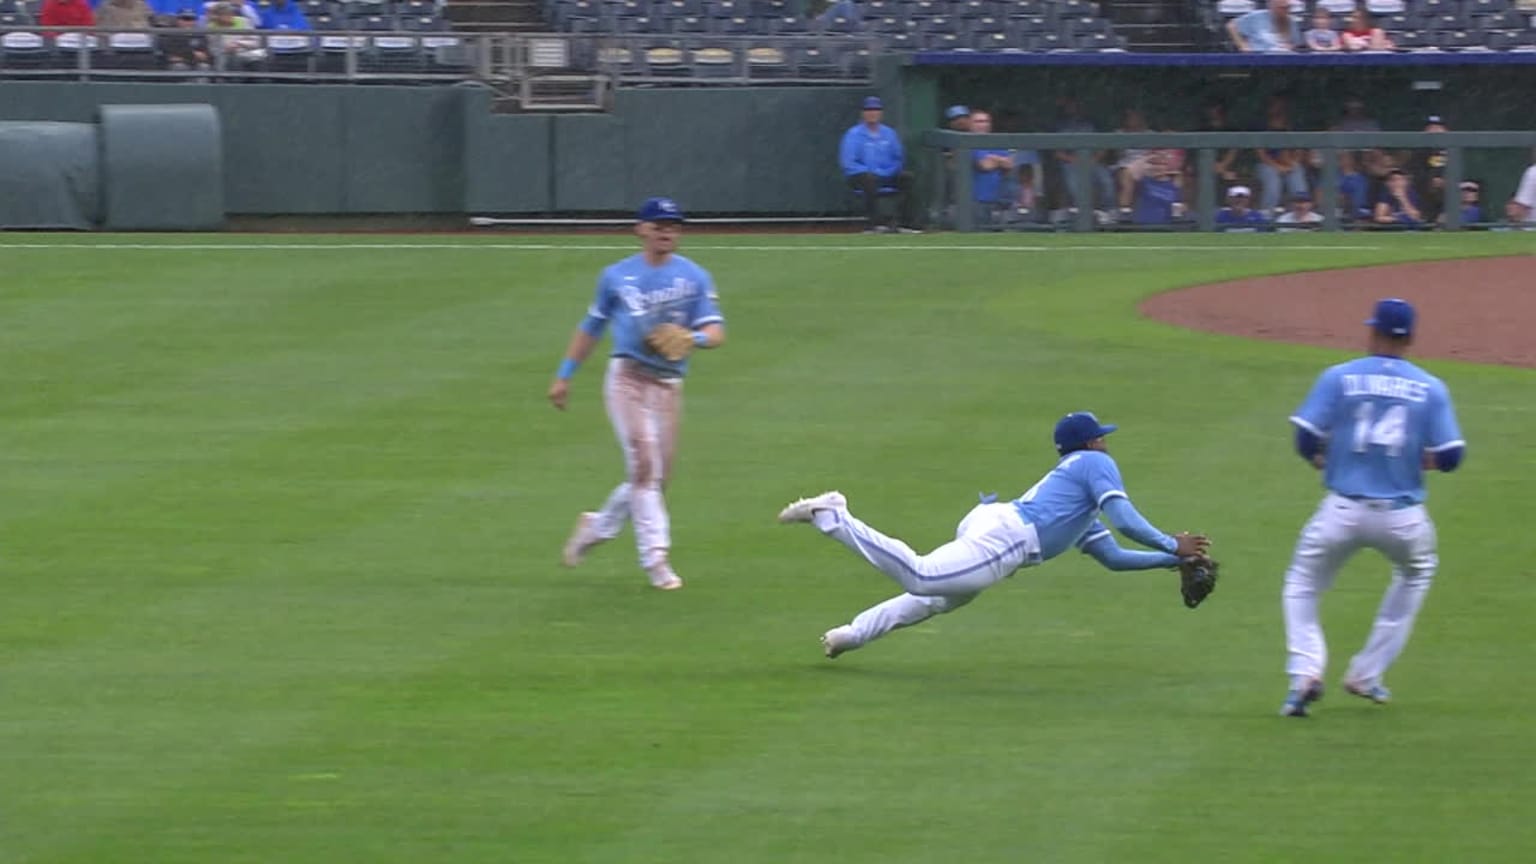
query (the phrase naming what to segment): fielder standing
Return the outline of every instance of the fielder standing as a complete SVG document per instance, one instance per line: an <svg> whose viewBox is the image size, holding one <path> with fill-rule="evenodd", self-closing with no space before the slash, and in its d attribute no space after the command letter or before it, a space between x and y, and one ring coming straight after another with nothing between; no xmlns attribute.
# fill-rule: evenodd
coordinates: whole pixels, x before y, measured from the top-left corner
<svg viewBox="0 0 1536 864"><path fill-rule="evenodd" d="M850 514L845 496L835 491L792 502L778 516L780 523L808 522L896 581L907 591L861 613L851 623L827 631L822 638L823 651L829 659L858 648L898 628L907 627L966 605L985 589L1025 567L1036 566L1075 547L1108 569L1117 571L1180 568L1186 606L1195 607L1214 589L1216 565L1205 555L1210 541L1202 535L1167 535L1150 525L1130 503L1115 460L1108 454L1105 437L1118 427L1101 424L1092 413L1079 412L1063 416L1052 433L1060 461L1040 481L1012 502L998 502L987 497L960 522L954 540L920 556L901 540L883 534ZM1121 548L1100 519L1100 513L1122 533L1157 552Z"/></svg>
<svg viewBox="0 0 1536 864"><path fill-rule="evenodd" d="M1403 299L1384 299L1377 304L1369 325L1369 355L1325 370L1292 420L1296 428L1296 450L1323 472L1328 494L1303 530L1284 580L1283 603L1291 684L1281 714L1304 718L1310 704L1322 698L1327 652L1319 617L1320 596L1330 588L1339 570L1358 548L1373 548L1393 564L1393 575L1364 648L1352 658L1342 683L1345 691L1381 704L1391 698L1382 678L1405 646L1438 564L1435 529L1424 505L1423 470L1453 471L1461 463L1465 447L1446 384L1404 359L1415 330L1415 309Z"/></svg>
<svg viewBox="0 0 1536 864"><path fill-rule="evenodd" d="M675 202L667 198L651 198L640 207L636 229L643 251L607 267L599 278L595 299L571 339L547 396L558 410L566 407L570 379L611 324L614 342L604 384L605 406L625 456L626 480L614 489L599 511L582 513L562 552L565 565L576 566L590 548L617 536L627 521L633 521L640 562L654 587L667 591L683 586L669 562L670 539L669 520L663 496L674 458L688 356L696 348L716 348L724 342L724 324L711 275L692 261L675 253L685 216Z"/></svg>

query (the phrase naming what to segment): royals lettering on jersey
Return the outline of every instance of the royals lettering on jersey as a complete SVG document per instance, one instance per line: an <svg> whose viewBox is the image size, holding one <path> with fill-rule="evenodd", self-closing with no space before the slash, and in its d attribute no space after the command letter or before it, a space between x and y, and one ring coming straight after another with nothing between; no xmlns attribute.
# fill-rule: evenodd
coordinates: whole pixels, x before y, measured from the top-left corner
<svg viewBox="0 0 1536 864"><path fill-rule="evenodd" d="M1327 440L1324 482L1328 489L1346 496L1419 503L1425 499L1421 462L1424 450L1437 451L1464 446L1449 393L1443 382L1404 359L1370 355L1324 370L1291 422Z"/></svg>
<svg viewBox="0 0 1536 864"><path fill-rule="evenodd" d="M663 265L654 268L639 253L605 268L599 279L595 298L582 325L589 334L600 336L605 328L612 326L613 338L612 356L631 358L670 377L683 377L687 372L688 360L670 361L650 351L644 343L644 336L660 323L670 322L694 329L708 324L724 322L713 283L709 273L684 256L674 255Z"/></svg>
<svg viewBox="0 0 1536 864"><path fill-rule="evenodd" d="M1117 497L1127 498L1117 464L1106 452L1092 450L1081 450L1065 455L1049 473L1021 496L1012 502L1025 522L1034 526L1038 534L1043 560L1053 558L1075 545L1081 546L1108 531L1096 520L1100 509L1107 500Z"/></svg>

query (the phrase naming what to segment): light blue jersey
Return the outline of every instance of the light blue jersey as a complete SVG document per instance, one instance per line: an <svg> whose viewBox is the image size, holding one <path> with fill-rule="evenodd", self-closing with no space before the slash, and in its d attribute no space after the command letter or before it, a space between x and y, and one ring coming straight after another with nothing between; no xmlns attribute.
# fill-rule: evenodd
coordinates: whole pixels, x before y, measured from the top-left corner
<svg viewBox="0 0 1536 864"><path fill-rule="evenodd" d="M1108 529L1096 519L1105 503L1114 497L1128 500L1117 464L1107 453L1095 450L1080 450L1065 455L1046 476L1013 502L1023 520L1034 526L1038 535L1042 559L1048 560L1075 546L1080 548L1108 534Z"/></svg>
<svg viewBox="0 0 1536 864"><path fill-rule="evenodd" d="M651 266L640 253L607 267L599 278L595 298L582 325L584 331L599 338L607 326L613 326L613 356L631 358L667 377L682 378L687 372L688 360L670 361L650 350L644 343L644 336L660 323L669 322L693 329L709 324L723 322L714 285L709 273L684 256L674 254L661 266Z"/></svg>
<svg viewBox="0 0 1536 864"><path fill-rule="evenodd" d="M1390 500L1416 505L1426 499L1421 464L1423 451L1439 452L1464 446L1448 390L1443 382L1404 359L1382 356L1369 356L1331 367L1323 372L1291 422L1326 441L1325 485L1332 491L1348 497Z"/></svg>

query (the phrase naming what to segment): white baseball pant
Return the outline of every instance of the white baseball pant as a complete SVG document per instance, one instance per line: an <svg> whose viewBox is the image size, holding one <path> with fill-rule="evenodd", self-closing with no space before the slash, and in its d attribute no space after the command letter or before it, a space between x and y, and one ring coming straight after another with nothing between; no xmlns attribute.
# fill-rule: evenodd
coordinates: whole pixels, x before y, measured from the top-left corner
<svg viewBox="0 0 1536 864"><path fill-rule="evenodd" d="M1034 526L1025 523L1010 503L986 503L973 508L956 528L955 539L921 556L905 543L880 532L845 511L818 511L813 518L819 530L837 540L900 584L907 592L860 613L849 625L860 646L897 628L910 626L968 604L984 589L1012 575L1018 569L1040 563L1039 540Z"/></svg>
<svg viewBox="0 0 1536 864"><path fill-rule="evenodd" d="M1386 591L1363 649L1352 658L1344 680L1372 685L1379 682L1404 648L1438 565L1435 528L1423 504L1395 509L1392 502L1354 499L1330 493L1303 529L1284 581L1283 602L1288 654L1287 673L1294 679L1321 678L1326 670L1327 650L1319 616L1321 595L1331 587L1339 570L1359 548L1376 549L1393 564L1392 580Z"/></svg>
<svg viewBox="0 0 1536 864"><path fill-rule="evenodd" d="M670 522L663 495L670 474L676 448L682 405L682 379L656 377L640 364L626 358L613 358L609 363L604 384L605 407L623 452L626 472L625 481L612 491L593 523L593 531L604 540L618 536L626 521L633 521L641 568L649 569L666 562L670 544Z"/></svg>

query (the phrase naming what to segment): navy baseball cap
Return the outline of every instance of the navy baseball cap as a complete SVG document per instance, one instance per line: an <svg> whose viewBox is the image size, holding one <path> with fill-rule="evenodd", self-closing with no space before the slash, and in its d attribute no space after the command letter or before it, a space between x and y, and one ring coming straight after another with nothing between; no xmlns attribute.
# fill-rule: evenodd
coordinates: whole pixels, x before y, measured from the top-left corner
<svg viewBox="0 0 1536 864"><path fill-rule="evenodd" d="M1364 323L1374 328L1377 332L1394 337L1404 337L1412 335L1416 316L1414 308L1408 301L1395 298L1386 298L1376 304L1373 316Z"/></svg>
<svg viewBox="0 0 1536 864"><path fill-rule="evenodd" d="M883 103L879 96L869 96L864 99L862 103L863 110L883 110Z"/></svg>
<svg viewBox="0 0 1536 864"><path fill-rule="evenodd" d="M674 200L664 197L654 197L646 200L639 209L637 216L637 221L644 222L661 222L665 221L682 223L686 221L683 212Z"/></svg>
<svg viewBox="0 0 1536 864"><path fill-rule="evenodd" d="M1059 454L1079 448L1093 440L1116 431L1118 427L1112 424L1101 424L1095 415L1090 412L1074 412L1063 417L1057 422L1054 432L1054 443Z"/></svg>
<svg viewBox="0 0 1536 864"><path fill-rule="evenodd" d="M963 105L956 104L947 108L944 115L946 120L954 120L961 117L970 115L970 109Z"/></svg>

